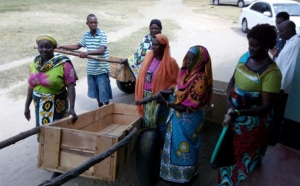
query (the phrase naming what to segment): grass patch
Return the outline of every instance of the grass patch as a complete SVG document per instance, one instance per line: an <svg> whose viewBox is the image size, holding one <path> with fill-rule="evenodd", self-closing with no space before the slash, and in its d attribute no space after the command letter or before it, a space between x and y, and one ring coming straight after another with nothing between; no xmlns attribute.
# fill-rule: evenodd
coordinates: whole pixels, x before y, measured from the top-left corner
<svg viewBox="0 0 300 186"><path fill-rule="evenodd" d="M144 27L139 30L133 33L129 36L123 38L118 41L109 43L109 51L112 56L128 57L135 52L141 41L143 37L149 33L149 27ZM7 88L14 83L28 79L28 74L29 64L25 64L15 68L4 71L0 71L0 87ZM76 57L72 57L71 59L76 70L77 76L78 74L79 79L86 77L86 73L87 59L83 59ZM169 28L162 32L167 35L170 41L177 38L174 33L179 29L178 23L172 20L161 20L164 27ZM18 87L17 87L10 91L9 97L14 99L21 97L27 93L27 83ZM9 76L11 78L5 78Z"/></svg>
<svg viewBox="0 0 300 186"><path fill-rule="evenodd" d="M214 16L231 20L234 22L238 22L240 13L242 9L236 6L228 5L220 5L216 6L211 4L209 0L183 0L183 4L186 6L190 7L194 7L194 12L200 14L204 14Z"/></svg>
<svg viewBox="0 0 300 186"><path fill-rule="evenodd" d="M138 11L140 7L152 6L154 2L153 0L138 1L113 0L115 1L103 1L99 2L94 0L85 0L87 1L75 0L71 1L65 0L26 0L25 4L23 0L1 0L1 6L4 11L0 12L0 26L1 30L0 39L0 46L1 56L0 65L14 60L36 55L38 53L31 48L35 43L35 39L40 35L45 34L49 34L55 37L59 44L65 44L76 43L88 29L87 25L85 24L87 15L91 13L95 14L98 18L99 25L98 26L106 32L115 32L120 30L124 27L132 25L131 19L142 16L142 14ZM15 12L21 7L25 7L21 11ZM17 10L15 11L7 11L9 10Z"/></svg>
<svg viewBox="0 0 300 186"><path fill-rule="evenodd" d="M10 4L6 5L1 5L0 8L0 13L3 13L16 11L20 12L28 10L28 6L27 6L23 4L13 5Z"/></svg>

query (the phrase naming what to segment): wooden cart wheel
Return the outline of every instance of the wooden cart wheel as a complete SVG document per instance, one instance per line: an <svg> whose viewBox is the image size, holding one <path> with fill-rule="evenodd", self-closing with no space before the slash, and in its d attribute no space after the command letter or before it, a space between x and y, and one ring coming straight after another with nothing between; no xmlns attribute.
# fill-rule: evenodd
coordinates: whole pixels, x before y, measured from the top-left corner
<svg viewBox="0 0 300 186"><path fill-rule="evenodd" d="M159 137L157 131L145 131L140 138L139 144L137 152L136 171L137 176L138 180L140 186L151 186L155 184L158 180L159 179L160 163L160 154Z"/></svg>
<svg viewBox="0 0 300 186"><path fill-rule="evenodd" d="M123 82L116 80L117 87L122 91L126 93L130 94L135 92L135 81Z"/></svg>

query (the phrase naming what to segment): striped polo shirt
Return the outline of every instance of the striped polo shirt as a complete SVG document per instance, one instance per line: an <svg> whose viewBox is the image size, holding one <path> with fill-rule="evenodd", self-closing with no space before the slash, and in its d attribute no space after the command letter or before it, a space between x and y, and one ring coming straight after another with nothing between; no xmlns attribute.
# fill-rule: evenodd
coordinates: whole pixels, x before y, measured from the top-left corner
<svg viewBox="0 0 300 186"><path fill-rule="evenodd" d="M98 28L97 27L97 31L95 35L93 36L90 32L86 32L83 36L79 42L79 44L82 48L83 47L87 48L87 51L91 51L99 49L100 46L104 46L105 48L105 50L103 54L99 55L96 56L100 58L106 58L106 60L109 56L109 54L107 44L107 37L106 33ZM97 75L105 73L111 74L110 67L110 66L108 62L103 62L91 59L88 59L87 68L87 74L90 75Z"/></svg>

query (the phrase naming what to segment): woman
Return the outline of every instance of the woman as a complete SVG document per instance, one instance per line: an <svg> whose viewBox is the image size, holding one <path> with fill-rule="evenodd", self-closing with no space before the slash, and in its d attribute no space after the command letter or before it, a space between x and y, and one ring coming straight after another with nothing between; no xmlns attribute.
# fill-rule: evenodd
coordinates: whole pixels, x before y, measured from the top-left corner
<svg viewBox="0 0 300 186"><path fill-rule="evenodd" d="M153 43L152 50L148 52L141 67L136 83L135 99L138 100L149 97L157 93L162 90L167 89L176 85L177 78L179 73L179 67L175 59L170 56L169 43L168 39L165 35L161 34L157 34L153 39ZM166 118L166 114L169 111L163 107L160 108L155 101L153 101L143 105L138 106L138 111L141 116L144 116L144 127L149 128L156 128L158 124L163 131L164 129Z"/></svg>
<svg viewBox="0 0 300 186"><path fill-rule="evenodd" d="M159 147L164 139L166 128L166 120L169 110L169 109L164 106L159 106L154 100L143 105L138 105L138 112L140 116L143 116L143 122L142 127L148 129L143 132L139 144L137 158L137 175L140 185L149 185L155 184L159 175L159 167L160 151ZM137 102L144 98L148 98L162 90L174 87L176 84L179 72L179 68L177 62L170 55L168 38L162 34L157 34L153 40L152 51L149 51L146 55L137 78L135 90L135 98ZM147 142L147 146L143 144ZM148 154L151 154L151 158Z"/></svg>
<svg viewBox="0 0 300 186"><path fill-rule="evenodd" d="M160 176L165 180L170 182L188 184L196 174L199 155L200 142L200 138L199 134L201 125L204 119L203 107L210 102L212 95L212 73L210 56L206 48L202 46L192 46L189 50L184 58L182 67L180 72L180 76L175 91L175 98L174 102L167 102L162 96L157 100L160 104L171 108L167 123L168 123L166 137L161 162Z"/></svg>
<svg viewBox="0 0 300 186"><path fill-rule="evenodd" d="M227 109L231 108L235 111L228 113L234 118L234 122L230 129L233 133L233 145L236 164L232 166L219 168L219 185L227 185L225 186L239 185L254 168L259 164L267 149L269 132L270 116L271 111L276 98L276 94L280 91L281 79L281 73L275 62L269 57L268 50L274 48L276 41L276 33L273 27L268 24L259 24L252 28L247 36L248 40L249 50L240 58L235 71L229 83L227 91Z"/></svg>
<svg viewBox="0 0 300 186"><path fill-rule="evenodd" d="M146 35L143 39L139 47L135 53L128 58L128 63L131 70L135 77L136 79L139 72L139 70L146 54L151 48L153 39L154 38L156 34L160 34L162 29L162 25L160 20L156 19L152 19L154 20L151 20L149 27L150 34Z"/></svg>
<svg viewBox="0 0 300 186"><path fill-rule="evenodd" d="M27 120L31 119L30 109L29 108L32 101L34 101L36 118L36 126L39 126L51 123L55 120L61 119L69 115L73 116L72 122L74 123L77 119L77 117L74 109L75 97L75 82L77 78L75 71L70 59L63 55L58 54L54 55L54 49L56 48L57 44L56 40L52 37L45 35L37 38L36 42L38 45L39 56L35 57L34 61L30 65L28 84L29 84L28 89L24 115ZM69 105L69 100L70 102L70 108Z"/></svg>

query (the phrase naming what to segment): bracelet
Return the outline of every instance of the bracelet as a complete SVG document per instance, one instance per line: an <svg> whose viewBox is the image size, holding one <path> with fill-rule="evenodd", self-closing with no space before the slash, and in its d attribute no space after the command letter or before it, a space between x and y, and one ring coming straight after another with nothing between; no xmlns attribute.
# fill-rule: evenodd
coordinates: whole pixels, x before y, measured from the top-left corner
<svg viewBox="0 0 300 186"><path fill-rule="evenodd" d="M237 113L238 118L240 116L240 112L239 111L235 109L234 112Z"/></svg>

